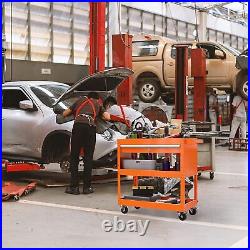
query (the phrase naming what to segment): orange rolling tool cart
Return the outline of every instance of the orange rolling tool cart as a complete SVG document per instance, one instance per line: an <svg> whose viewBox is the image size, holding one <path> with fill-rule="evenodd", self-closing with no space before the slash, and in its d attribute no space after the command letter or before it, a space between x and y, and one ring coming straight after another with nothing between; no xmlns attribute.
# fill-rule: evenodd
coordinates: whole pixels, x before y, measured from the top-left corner
<svg viewBox="0 0 250 250"><path fill-rule="evenodd" d="M132 206L136 208L151 208L176 211L180 220L185 220L187 216L187 210L192 215L196 214L198 201L197 178L197 144L202 141L194 138L155 138L153 139L119 139L118 141L118 203L121 207L121 212L125 214L128 212L128 206ZM142 177L147 178L164 178L178 179L180 187L178 202L174 204L165 202L165 201L162 195L156 199L150 199L154 196L145 200L145 197L124 195L121 189L121 176L133 176L134 179L133 183L134 187ZM175 164L176 168L162 169L157 168L156 171L154 164L157 161L151 160L137 160L135 156L146 155L148 154L157 158L162 155L166 156L179 156L174 158L176 160ZM192 198L188 197L186 191L186 177L193 177L193 185ZM178 166L176 163L178 158Z"/></svg>

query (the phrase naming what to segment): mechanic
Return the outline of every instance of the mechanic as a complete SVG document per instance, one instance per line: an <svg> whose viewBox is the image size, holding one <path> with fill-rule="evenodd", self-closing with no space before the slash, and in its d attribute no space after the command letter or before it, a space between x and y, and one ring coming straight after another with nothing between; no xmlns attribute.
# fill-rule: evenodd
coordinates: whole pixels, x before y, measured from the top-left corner
<svg viewBox="0 0 250 250"><path fill-rule="evenodd" d="M149 130L153 128L151 121L138 111L128 106L124 105L118 105L117 102L116 98L109 96L104 102L103 104L104 108L110 115L110 120L112 121L116 121L121 122L125 124L129 127L133 129L138 129L139 127L143 127Z"/></svg>
<svg viewBox="0 0 250 250"><path fill-rule="evenodd" d="M232 106L233 104L233 120L232 120L230 136L229 138L234 138L238 128L242 129L241 130L241 137L242 139L246 139L246 122L247 118L246 114L247 110L247 105L248 105L246 100L243 100L243 98L241 96L237 95L233 98Z"/></svg>
<svg viewBox="0 0 250 250"><path fill-rule="evenodd" d="M217 125L217 120L218 110L218 106L216 92L217 90L214 88L210 90L209 99L209 115L210 121L214 123L215 125L216 127Z"/></svg>
<svg viewBox="0 0 250 250"><path fill-rule="evenodd" d="M98 93L94 92L90 92L87 97L85 96L76 101L73 105L63 112L64 117L74 114L75 119L72 131L71 146L70 167L71 175L70 186L66 188L65 193L77 195L80 194L79 189L79 178L78 174L79 156L81 148L85 149L84 150L84 157L83 190L83 194L89 194L94 192L93 188L91 185L91 181L92 167L93 157L96 141L96 120L97 116L98 116L105 120L110 120L110 117L108 113L104 111L103 107L100 105Z"/></svg>

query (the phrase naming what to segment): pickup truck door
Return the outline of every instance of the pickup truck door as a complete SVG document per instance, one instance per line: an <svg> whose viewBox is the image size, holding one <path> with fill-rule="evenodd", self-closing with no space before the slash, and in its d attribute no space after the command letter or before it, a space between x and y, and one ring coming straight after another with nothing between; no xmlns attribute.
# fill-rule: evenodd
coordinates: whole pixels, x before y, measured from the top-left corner
<svg viewBox="0 0 250 250"><path fill-rule="evenodd" d="M34 125L40 122L43 117L41 110L36 107L35 111L22 110L19 106L19 102L25 100L33 100L19 87L7 87L2 90L2 99L3 103L2 112L2 150L3 154L13 155L27 157L36 156L36 151L37 147L36 136L39 132L34 129ZM35 106L34 101L33 104Z"/></svg>
<svg viewBox="0 0 250 250"><path fill-rule="evenodd" d="M169 85L174 85L175 83L175 64L176 48L171 46L172 45L168 45L165 49L164 54L164 74L164 78L168 86ZM190 61L191 55L191 48L189 48L188 63L188 72L189 80L188 82L192 84L193 82L193 80L191 78L191 59Z"/></svg>
<svg viewBox="0 0 250 250"><path fill-rule="evenodd" d="M197 47L202 48L205 50L206 54L206 62L207 80L207 84L210 85L214 85L212 84L218 85L227 84L229 81L229 74L227 74L228 70L228 62L226 59L226 53L219 47L213 44L199 43L198 42Z"/></svg>

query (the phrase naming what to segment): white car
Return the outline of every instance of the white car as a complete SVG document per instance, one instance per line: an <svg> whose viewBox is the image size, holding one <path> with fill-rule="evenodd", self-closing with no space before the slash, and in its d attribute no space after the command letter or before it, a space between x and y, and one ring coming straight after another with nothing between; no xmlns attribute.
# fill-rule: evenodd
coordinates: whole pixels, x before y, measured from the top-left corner
<svg viewBox="0 0 250 250"><path fill-rule="evenodd" d="M86 94L86 91L97 91L106 95L112 91L125 79L133 73L131 70L124 68L114 68L88 76L84 78L71 87L63 83L44 81L32 81L6 82L2 87L2 158L11 161L29 161L41 163L51 163L55 162L62 163L69 156L71 132L73 125L73 121L61 122L55 111L59 109L63 110L70 106L78 97ZM126 136L119 132L111 129L108 123L100 122L98 124L94 157L96 164L101 163L101 165L113 164L116 160L116 142L118 138L123 138Z"/></svg>

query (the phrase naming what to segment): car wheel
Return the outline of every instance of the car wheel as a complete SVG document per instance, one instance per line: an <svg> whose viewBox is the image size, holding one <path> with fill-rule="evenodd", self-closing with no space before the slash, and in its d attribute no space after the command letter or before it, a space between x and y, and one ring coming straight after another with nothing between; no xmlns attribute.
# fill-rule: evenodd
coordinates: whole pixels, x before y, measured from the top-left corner
<svg viewBox="0 0 250 250"><path fill-rule="evenodd" d="M151 103L155 101L159 98L160 94L160 88L158 82L154 80L145 80L139 84L138 89L138 93L140 100L146 103Z"/></svg>
<svg viewBox="0 0 250 250"><path fill-rule="evenodd" d="M246 72L245 74L241 74L237 83L237 91L238 93L243 99L248 100L248 76Z"/></svg>
<svg viewBox="0 0 250 250"><path fill-rule="evenodd" d="M67 172L65 173L70 172L70 164L69 157L64 157L60 163L60 168L62 172Z"/></svg>

